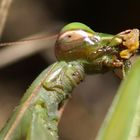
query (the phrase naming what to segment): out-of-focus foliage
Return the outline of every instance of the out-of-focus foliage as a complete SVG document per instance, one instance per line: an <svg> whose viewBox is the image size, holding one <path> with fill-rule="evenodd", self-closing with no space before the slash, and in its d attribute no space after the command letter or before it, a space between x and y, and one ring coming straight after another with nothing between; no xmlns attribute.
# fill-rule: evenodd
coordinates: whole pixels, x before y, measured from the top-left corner
<svg viewBox="0 0 140 140"><path fill-rule="evenodd" d="M107 116L104 122L97 138L97 140L135 140L139 138L140 136L139 132L140 130L140 78L139 74L140 70L140 59L138 59L124 80L121 85L118 92L115 97L112 105L111 106Z"/></svg>

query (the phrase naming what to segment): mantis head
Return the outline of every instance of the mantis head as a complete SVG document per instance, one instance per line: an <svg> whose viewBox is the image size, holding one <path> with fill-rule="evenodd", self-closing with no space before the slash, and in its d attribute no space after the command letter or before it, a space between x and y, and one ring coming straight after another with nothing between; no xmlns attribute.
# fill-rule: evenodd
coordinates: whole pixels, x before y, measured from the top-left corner
<svg viewBox="0 0 140 140"><path fill-rule="evenodd" d="M64 60L68 61L80 59L81 60L86 60L87 57L91 47L89 46L92 46L97 43L100 39L100 37L96 35L96 32L95 32L87 26L81 23L75 22L73 23L71 23L65 26L64 27L61 31L60 34L57 39L55 49L55 53L58 60Z"/></svg>
<svg viewBox="0 0 140 140"><path fill-rule="evenodd" d="M127 69L128 66L129 68L129 63L126 61L129 61L130 57L134 55L137 51L139 47L139 31L140 30L136 29L127 30L116 35L110 35L108 34L95 32L87 26L81 23L75 22L67 25L62 29L57 39L55 49L55 53L58 60L71 61L75 61L80 60L84 65L87 69L87 74L89 71L94 72L102 72L107 71L111 69Z"/></svg>

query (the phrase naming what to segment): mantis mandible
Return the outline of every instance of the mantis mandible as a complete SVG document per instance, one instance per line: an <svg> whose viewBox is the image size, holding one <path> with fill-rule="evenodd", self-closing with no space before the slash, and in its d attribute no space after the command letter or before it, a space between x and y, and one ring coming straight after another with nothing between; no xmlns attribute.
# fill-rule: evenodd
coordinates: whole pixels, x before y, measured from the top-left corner
<svg viewBox="0 0 140 140"><path fill-rule="evenodd" d="M74 87L84 80L85 74L104 73L111 70L115 72L117 69L122 70L123 78L127 73L131 65L129 60L137 51L139 47L139 30L135 29L127 30L116 35L113 35L95 32L87 26L81 23L75 22L67 25L61 30L56 41L55 50L55 54L58 61L50 66L39 75L26 92L19 105L15 110L12 116L0 133L0 140L39 140L37 139L46 140L58 140L58 132L57 127L59 120L58 110L62 105L65 100L69 97Z"/></svg>

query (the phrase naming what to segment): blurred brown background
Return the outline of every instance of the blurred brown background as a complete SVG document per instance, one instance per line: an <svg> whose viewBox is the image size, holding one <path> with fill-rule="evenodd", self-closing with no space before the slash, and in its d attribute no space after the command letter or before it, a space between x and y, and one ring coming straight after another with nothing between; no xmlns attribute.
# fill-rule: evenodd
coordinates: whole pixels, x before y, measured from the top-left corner
<svg viewBox="0 0 140 140"><path fill-rule="evenodd" d="M140 28L140 0L115 0L117 1L108 0L104 1L90 0L83 1L79 0L20 0L13 0L8 16L1 42L17 41L17 40L34 35L43 34L50 35L51 32L58 32L64 24L74 21L79 21L84 23L90 26L94 30L100 32L105 32L114 34L126 29L133 28ZM87 76L86 80L77 88L74 90L73 95L68 104L65 111L59 126L60 130L61 140L94 140L94 138L100 125L115 94L119 84L120 80L116 78L111 72L104 75ZM53 52L53 45L49 47L47 47L34 53L29 54L23 58L18 58L12 62L12 54L17 55L14 51L6 53L5 55L10 61L4 65L4 59L0 58L0 128L1 129L5 122L7 120L15 106L17 105L20 99L27 88L39 73L48 66L55 61L56 61ZM5 51L6 47L0 48L0 52ZM43 45L41 41L37 47L41 47ZM22 52L18 47L18 54L22 54ZM25 46L25 49L28 49L28 42ZM43 40L47 45L48 41Z"/></svg>

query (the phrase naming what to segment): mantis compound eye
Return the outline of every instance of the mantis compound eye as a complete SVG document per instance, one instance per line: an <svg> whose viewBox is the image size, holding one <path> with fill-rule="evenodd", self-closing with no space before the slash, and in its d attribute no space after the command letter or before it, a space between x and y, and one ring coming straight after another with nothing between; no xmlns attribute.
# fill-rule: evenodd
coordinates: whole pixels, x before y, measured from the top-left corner
<svg viewBox="0 0 140 140"><path fill-rule="evenodd" d="M95 34L95 32L87 26L83 24L78 22L73 22L75 23L71 23L65 26L64 27L61 31L60 34L57 39L55 47L55 54L58 60L73 60L85 57L86 53L85 49L86 47L94 44L95 43L93 39L93 42L92 39Z"/></svg>
<svg viewBox="0 0 140 140"><path fill-rule="evenodd" d="M65 45L70 44L81 42L82 42L84 38L84 31L80 30L75 30L77 31L68 31L61 34L58 39L58 42L63 45L64 43L64 45L67 44Z"/></svg>
<svg viewBox="0 0 140 140"><path fill-rule="evenodd" d="M60 58L63 54L63 56L67 54L67 56L72 55L73 52L78 51L79 51L87 45L94 45L94 43L98 40L96 39L97 40L92 40L93 36L93 34L85 32L86 31L80 30L71 30L73 31L68 31L61 34L60 35L57 40L56 43L55 50L57 59L58 58Z"/></svg>

